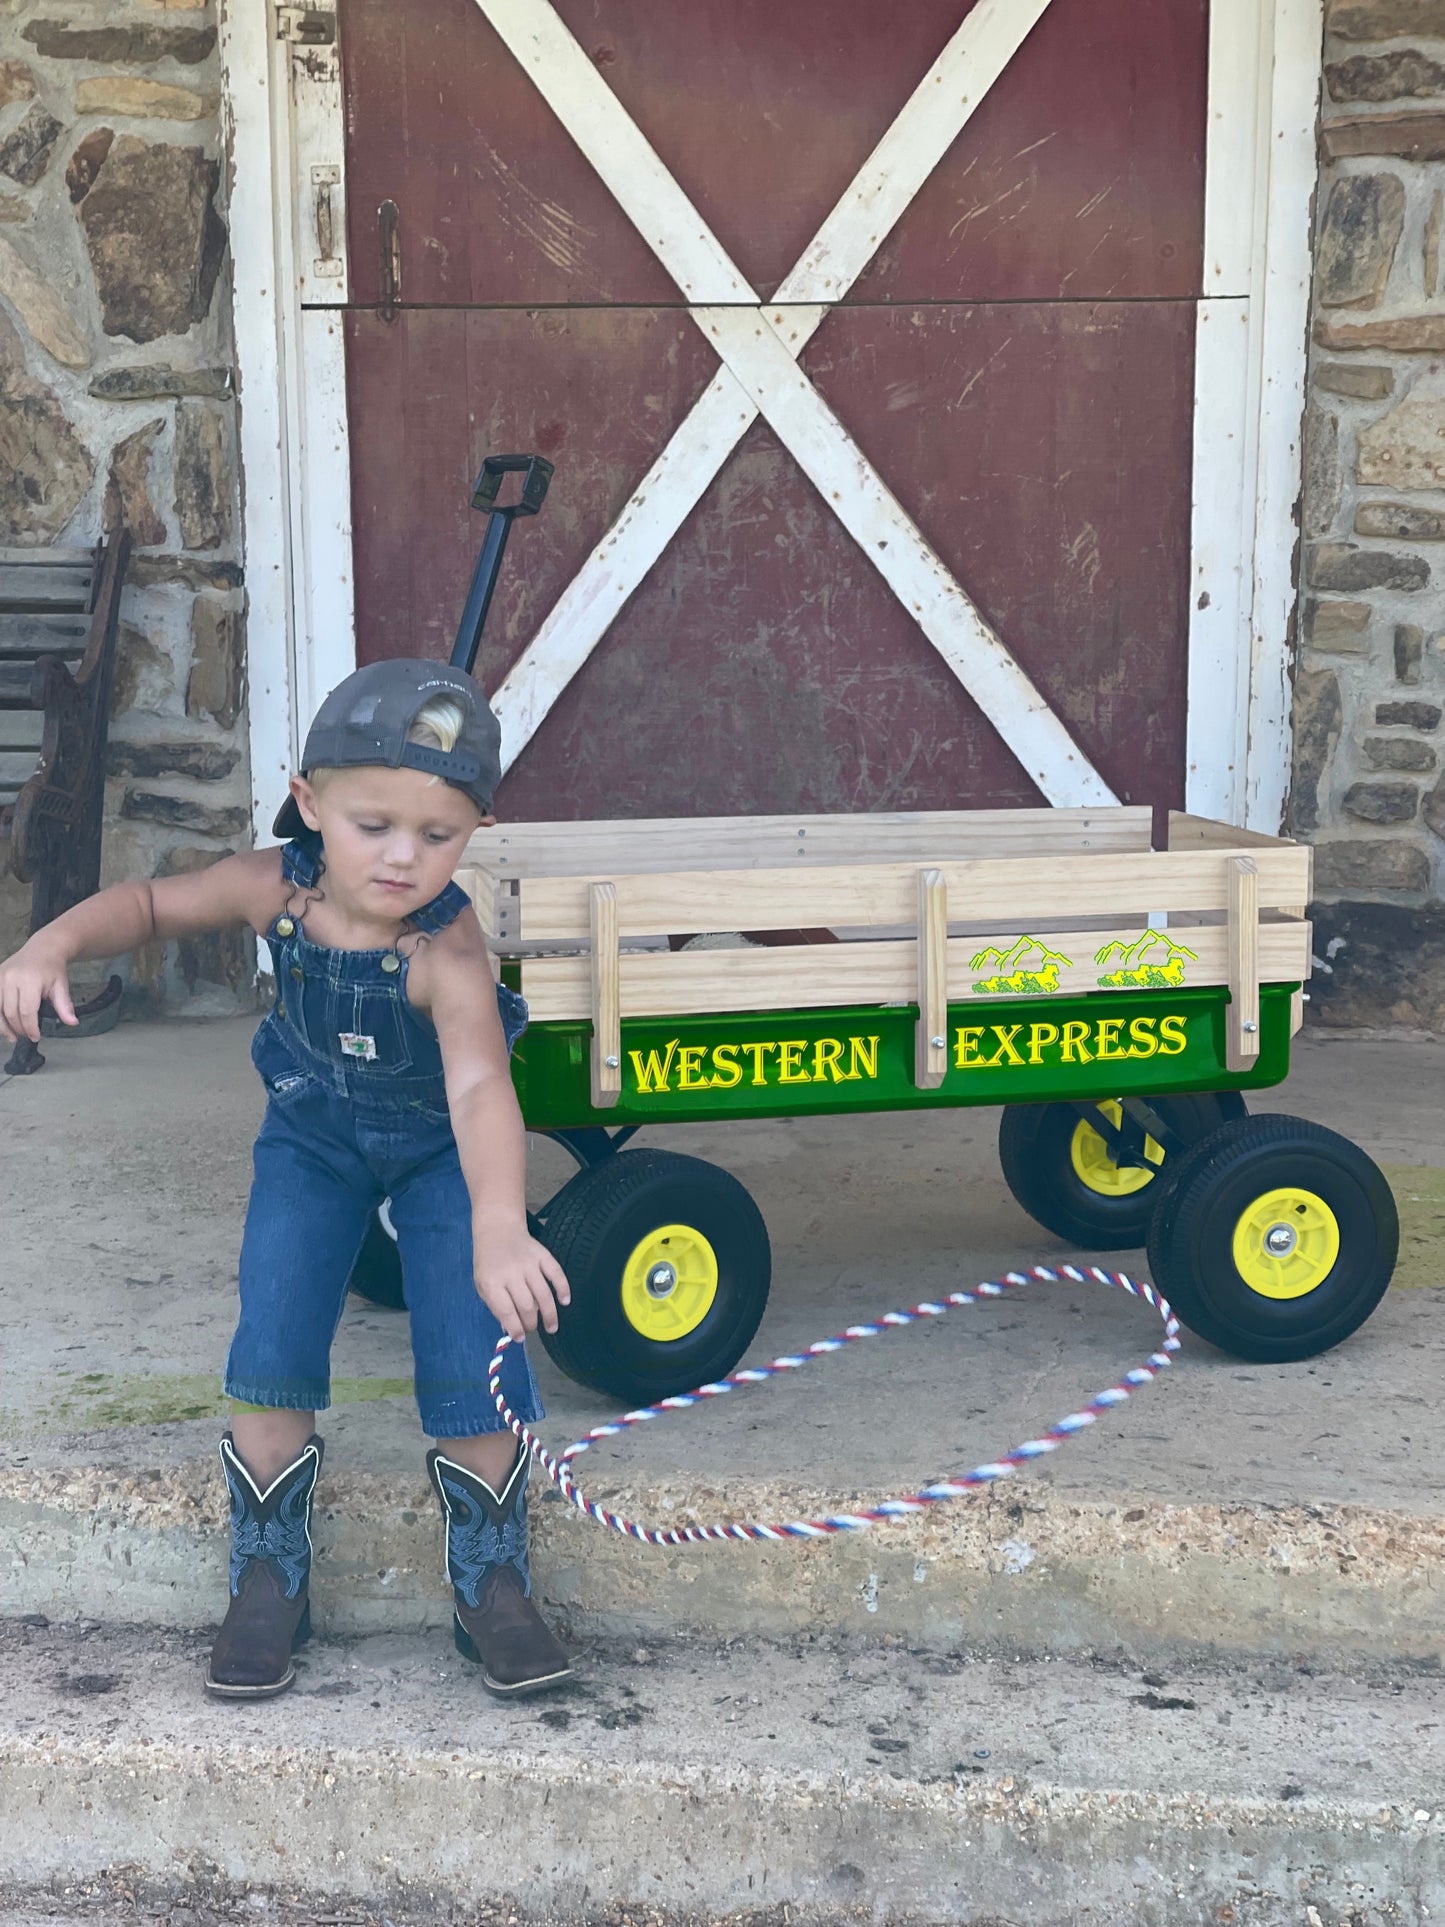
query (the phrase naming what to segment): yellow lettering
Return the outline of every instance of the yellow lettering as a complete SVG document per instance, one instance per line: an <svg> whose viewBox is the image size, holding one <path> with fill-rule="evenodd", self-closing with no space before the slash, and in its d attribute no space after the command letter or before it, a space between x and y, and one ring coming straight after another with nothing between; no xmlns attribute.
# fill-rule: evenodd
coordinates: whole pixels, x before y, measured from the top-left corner
<svg viewBox="0 0 1445 1927"><path fill-rule="evenodd" d="M1081 1064L1089 1064L1093 1059L1086 1043L1090 1030L1089 1023L1082 1021L1064 1022L1062 1027L1061 1050L1061 1062L1066 1063L1077 1061Z"/></svg>
<svg viewBox="0 0 1445 1927"><path fill-rule="evenodd" d="M999 1041L999 1049L989 1063L991 1068L1004 1064L1023 1067L1024 1060L1015 1048L1012 1040L1018 1035L1023 1026L1019 1025L1007 1026L995 1024L992 1028Z"/></svg>
<svg viewBox="0 0 1445 1927"><path fill-rule="evenodd" d="M878 1051L881 1038L877 1035L866 1038L852 1035L849 1039L850 1052L849 1079L860 1078L876 1079L878 1074Z"/></svg>
<svg viewBox="0 0 1445 1927"><path fill-rule="evenodd" d="M778 1043L777 1048L779 1055L779 1082L784 1084L809 1083L811 1079L808 1071L800 1067L800 1057L806 1046L806 1040L785 1040Z"/></svg>
<svg viewBox="0 0 1445 1927"><path fill-rule="evenodd" d="M738 1045L722 1044L713 1048L712 1057L714 1072L711 1081L713 1087L726 1089L736 1087L741 1082L742 1070L738 1060Z"/></svg>
<svg viewBox="0 0 1445 1927"><path fill-rule="evenodd" d="M678 1046L678 1040L673 1039L667 1044L665 1057L655 1049L647 1051L645 1059L638 1050L630 1050L629 1054L639 1094L664 1093L669 1089L669 1076L673 1058Z"/></svg>
<svg viewBox="0 0 1445 1927"><path fill-rule="evenodd" d="M980 1067L983 1062L978 1053L978 1043L984 1033L983 1027L959 1027L955 1034L955 1069Z"/></svg>
<svg viewBox="0 0 1445 1927"><path fill-rule="evenodd" d="M764 1086L767 1081L763 1067L763 1058L768 1051L776 1048L771 1042L746 1043L738 1047L743 1051L748 1053L752 1056L753 1074L751 1080L753 1086Z"/></svg>
<svg viewBox="0 0 1445 1927"><path fill-rule="evenodd" d="M1120 1047L1120 1035L1124 1019L1099 1019L1096 1029L1095 1047L1098 1060L1117 1060L1128 1056L1130 1052Z"/></svg>
<svg viewBox="0 0 1445 1927"><path fill-rule="evenodd" d="M1159 1018L1159 1053L1165 1055L1175 1055L1183 1052L1187 1041L1185 1031L1186 1019L1180 1015L1170 1015Z"/></svg>
<svg viewBox="0 0 1445 1927"><path fill-rule="evenodd" d="M681 1046L677 1052L678 1088L684 1090L704 1089L709 1087L710 1079L700 1073L701 1060L707 1047L703 1045Z"/></svg>
<svg viewBox="0 0 1445 1927"><path fill-rule="evenodd" d="M1039 1066L1043 1061L1042 1053L1045 1046L1057 1043L1059 1036L1058 1027L1051 1023L1034 1023L1029 1026L1029 1063L1034 1066Z"/></svg>
<svg viewBox="0 0 1445 1927"><path fill-rule="evenodd" d="M826 1073L834 1083L846 1080L847 1074L840 1067L843 1046L841 1040L829 1038L821 1038L815 1041L814 1050L812 1081L823 1081Z"/></svg>
<svg viewBox="0 0 1445 1927"><path fill-rule="evenodd" d="M1154 1033L1155 1019L1148 1017L1136 1017L1130 1021L1130 1048L1128 1055L1133 1058L1149 1058L1158 1050L1158 1040Z"/></svg>

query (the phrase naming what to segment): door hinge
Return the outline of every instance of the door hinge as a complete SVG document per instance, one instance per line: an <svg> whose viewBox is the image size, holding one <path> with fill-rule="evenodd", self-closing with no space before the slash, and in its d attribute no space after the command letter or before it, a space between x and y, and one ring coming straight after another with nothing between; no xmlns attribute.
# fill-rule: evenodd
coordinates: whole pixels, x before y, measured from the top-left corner
<svg viewBox="0 0 1445 1927"><path fill-rule="evenodd" d="M336 15L334 11L320 8L294 5L278 5L276 9L276 34L279 41L307 45L330 45L336 42Z"/></svg>

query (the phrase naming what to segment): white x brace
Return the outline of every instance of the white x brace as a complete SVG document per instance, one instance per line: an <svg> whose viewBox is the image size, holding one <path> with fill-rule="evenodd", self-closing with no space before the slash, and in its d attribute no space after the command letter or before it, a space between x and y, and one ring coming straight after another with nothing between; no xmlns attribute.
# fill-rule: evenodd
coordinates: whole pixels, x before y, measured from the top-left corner
<svg viewBox="0 0 1445 1927"><path fill-rule="evenodd" d="M476 0L479 6L688 301L690 314L716 348L723 364L609 530L559 599L492 699L503 726L504 763L510 767L709 485L752 421L761 413L1052 805L1107 805L1118 800L795 362L830 307L846 293L1042 15L1051 0L978 0L768 304L756 295L548 0Z"/></svg>

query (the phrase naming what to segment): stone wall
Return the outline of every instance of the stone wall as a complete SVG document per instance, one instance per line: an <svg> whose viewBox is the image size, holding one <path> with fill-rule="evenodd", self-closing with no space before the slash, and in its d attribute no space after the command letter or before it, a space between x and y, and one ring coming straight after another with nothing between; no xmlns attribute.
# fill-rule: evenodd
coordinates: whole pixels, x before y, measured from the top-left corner
<svg viewBox="0 0 1445 1927"><path fill-rule="evenodd" d="M136 545L124 598L109 760L105 879L192 870L249 841L250 799L244 692L244 614L228 289L229 266L219 119L220 78L213 9L186 1L0 0L0 544L85 546L124 519ZM254 959L239 937L127 959L130 1007L229 1008L249 998ZM23 933L29 894L9 879L0 891L0 954Z"/></svg>
<svg viewBox="0 0 1445 1927"><path fill-rule="evenodd" d="M1306 458L1292 829L1316 844L1318 968L1310 1007L1315 1021L1338 1026L1393 1024L1445 1032L1445 775L1441 767L1445 702L1445 20L1445 0L1329 0Z"/></svg>

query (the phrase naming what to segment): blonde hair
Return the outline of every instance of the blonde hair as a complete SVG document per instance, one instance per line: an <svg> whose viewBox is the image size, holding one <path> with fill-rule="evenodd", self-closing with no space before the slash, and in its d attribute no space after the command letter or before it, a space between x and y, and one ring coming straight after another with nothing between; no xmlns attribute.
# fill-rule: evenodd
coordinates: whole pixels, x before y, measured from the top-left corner
<svg viewBox="0 0 1445 1927"><path fill-rule="evenodd" d="M448 753L452 751L467 721L467 711L459 699L448 695L440 695L429 699L417 713L407 733L406 741Z"/></svg>

